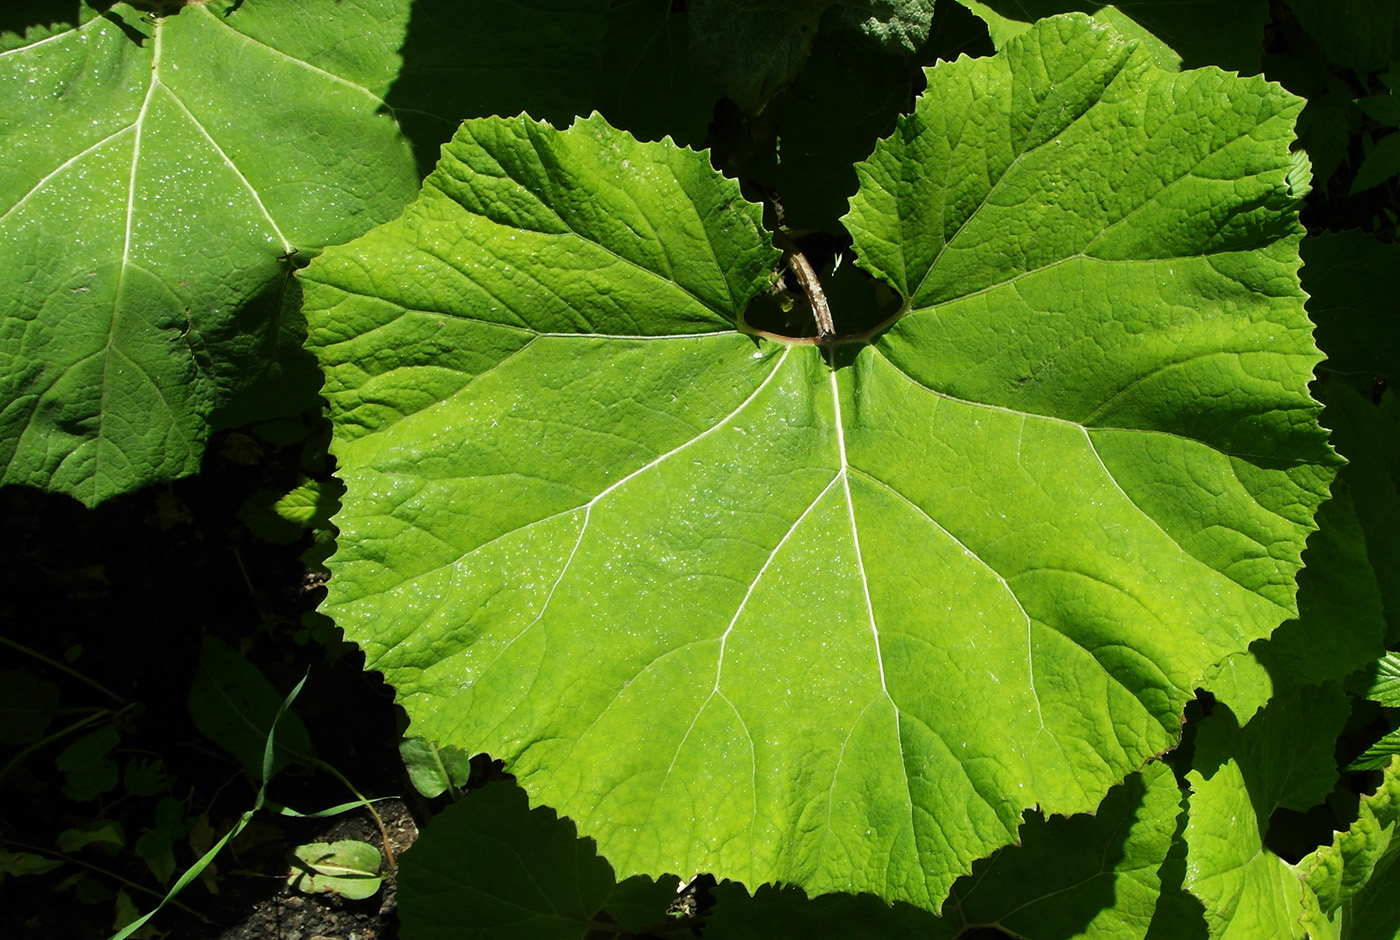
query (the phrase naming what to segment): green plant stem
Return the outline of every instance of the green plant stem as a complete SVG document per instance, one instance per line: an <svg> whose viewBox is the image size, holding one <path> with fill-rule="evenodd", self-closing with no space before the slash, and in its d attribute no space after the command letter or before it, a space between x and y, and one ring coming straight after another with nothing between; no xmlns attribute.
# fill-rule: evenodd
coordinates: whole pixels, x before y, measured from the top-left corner
<svg viewBox="0 0 1400 940"><path fill-rule="evenodd" d="M77 671L71 667L49 657L11 639L0 636L0 643L8 646L69 675L107 696L124 708L130 706L127 701L103 685Z"/></svg>
<svg viewBox="0 0 1400 940"><path fill-rule="evenodd" d="M318 765L341 781L347 788L364 806L368 810L380 832L387 866L392 870L397 869L396 859L390 844L388 833L381 817L374 808L371 801L362 795L347 778L331 765L317 760Z"/></svg>

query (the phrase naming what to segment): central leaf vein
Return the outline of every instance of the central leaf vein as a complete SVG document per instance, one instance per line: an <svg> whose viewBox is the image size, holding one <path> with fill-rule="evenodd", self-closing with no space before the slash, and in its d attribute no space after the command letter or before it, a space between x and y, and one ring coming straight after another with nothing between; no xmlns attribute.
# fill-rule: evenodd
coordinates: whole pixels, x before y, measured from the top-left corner
<svg viewBox="0 0 1400 940"><path fill-rule="evenodd" d="M914 844L915 859L919 868L923 868L922 855L914 813L915 805L904 747L901 710L889 691L879 633L861 550L860 537L850 485L850 468L845 438L843 417L836 371L832 370L829 375L840 464L839 474L847 506L856 566L860 579L882 691L891 707L895 725L896 743L909 812L910 831Z"/></svg>
<svg viewBox="0 0 1400 940"><path fill-rule="evenodd" d="M1032 620L1015 591L1004 576L988 562L898 489L863 470L852 468L854 472L890 493L925 519L991 575L1002 587L1025 621L1026 643L1027 686L1034 700L1040 730L1047 730L1035 680L1033 661Z"/></svg>

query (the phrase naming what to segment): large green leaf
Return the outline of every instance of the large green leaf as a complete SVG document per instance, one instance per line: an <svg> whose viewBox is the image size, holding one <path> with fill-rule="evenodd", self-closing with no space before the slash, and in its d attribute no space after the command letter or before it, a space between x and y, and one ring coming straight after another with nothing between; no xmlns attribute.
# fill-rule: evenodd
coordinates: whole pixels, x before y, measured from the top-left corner
<svg viewBox="0 0 1400 940"><path fill-rule="evenodd" d="M811 891L862 890L936 909L971 861L1014 839L1024 809L1080 813L1179 735L1181 708L1207 668L1290 617L1299 553L1334 470L1306 385L1317 359L1298 286L1290 128L1298 103L1278 87L1217 72L1167 73L1087 17L1043 22L994 58L940 65L917 109L859 170L863 185L846 220L862 263L909 298L904 314L879 334L840 337L830 355L810 341L753 334L741 316L777 261L752 206L696 152L631 140L595 116L563 132L525 119L467 121L405 216L323 256L304 272L313 342L326 368L346 497L329 611L396 687L420 737L502 757L534 798L574 818L621 874L708 871L751 884L785 880Z"/></svg>
<svg viewBox="0 0 1400 940"><path fill-rule="evenodd" d="M197 470L212 414L271 370L290 367L299 338L288 331L281 303L292 249L307 253L358 234L397 213L414 191L414 162L381 98L393 76L408 0L258 0L218 0L149 19L123 2L75 27L31 30L28 41L4 42L0 60L0 277L0 482L41 486L69 493L90 505L121 492Z"/></svg>

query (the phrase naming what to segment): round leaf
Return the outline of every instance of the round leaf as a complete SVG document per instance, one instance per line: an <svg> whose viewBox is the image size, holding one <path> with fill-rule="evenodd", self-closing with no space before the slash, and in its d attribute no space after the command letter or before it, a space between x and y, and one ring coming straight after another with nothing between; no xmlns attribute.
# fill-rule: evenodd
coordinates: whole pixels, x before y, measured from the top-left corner
<svg viewBox="0 0 1400 940"><path fill-rule="evenodd" d="M1318 357L1301 304L1289 141L1298 102L1277 86L1209 70L1172 74L1082 15L1041 22L993 58L940 65L917 109L869 159L847 223L863 265L908 298L901 317L877 334L839 337L835 349L750 332L741 313L778 261L751 205L696 152L633 140L594 117L561 132L525 119L467 121L405 216L320 259L304 272L313 342L326 368L346 495L328 610L397 689L417 736L502 758L534 798L573 818L621 875L708 872L747 883L790 882L811 892L866 891L936 909L972 861L1013 840L1024 809L1063 814L1091 811L1112 785L1178 740L1181 708L1209 667L1291 617L1298 559L1335 465L1306 386Z"/></svg>

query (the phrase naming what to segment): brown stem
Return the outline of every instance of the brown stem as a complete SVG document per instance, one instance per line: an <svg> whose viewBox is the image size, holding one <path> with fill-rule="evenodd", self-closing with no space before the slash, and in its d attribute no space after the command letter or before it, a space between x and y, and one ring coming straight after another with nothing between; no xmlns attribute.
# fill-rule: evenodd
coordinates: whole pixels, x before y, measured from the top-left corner
<svg viewBox="0 0 1400 940"><path fill-rule="evenodd" d="M817 274L803 254L794 248L790 253L788 261L811 305L817 328L817 338L819 342L829 342L835 335L834 324L825 295Z"/></svg>

